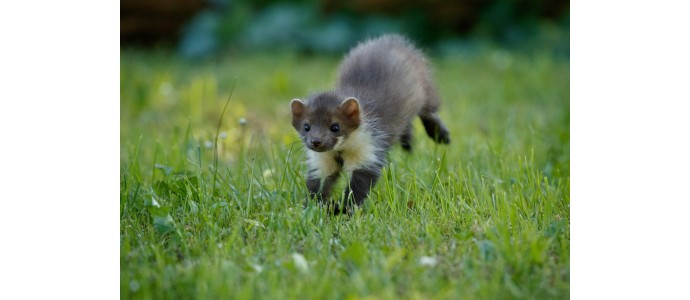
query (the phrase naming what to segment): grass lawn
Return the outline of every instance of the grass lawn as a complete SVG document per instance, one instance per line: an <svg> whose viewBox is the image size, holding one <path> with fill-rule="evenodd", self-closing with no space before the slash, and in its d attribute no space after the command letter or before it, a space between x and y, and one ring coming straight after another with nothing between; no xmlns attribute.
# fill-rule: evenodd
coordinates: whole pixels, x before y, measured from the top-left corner
<svg viewBox="0 0 690 300"><path fill-rule="evenodd" d="M165 52L121 51L120 82L120 292L122 298L150 299L266 299L435 298L445 299L570 298L570 205L569 60L542 53L526 55L490 49L481 53L431 59L442 101L440 116L449 127L452 143L448 146L435 145L424 133L420 122L416 120L412 154L404 153L398 144L389 155L389 164L367 202L355 215L332 217L316 205L302 206L306 196L304 150L290 124L289 100L332 87L340 58L286 54L235 54L200 62L183 61ZM236 84L226 112L221 113L236 79ZM214 156L214 142L218 131L217 161Z"/></svg>

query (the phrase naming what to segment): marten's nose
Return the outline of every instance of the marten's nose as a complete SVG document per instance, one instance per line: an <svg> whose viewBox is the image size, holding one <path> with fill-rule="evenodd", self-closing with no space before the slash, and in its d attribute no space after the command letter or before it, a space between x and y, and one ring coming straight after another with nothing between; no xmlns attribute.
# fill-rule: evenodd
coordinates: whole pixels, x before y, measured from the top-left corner
<svg viewBox="0 0 690 300"><path fill-rule="evenodd" d="M315 138L311 140L311 142L313 146L314 148L315 146L315 148L320 146L321 144L321 140L317 138Z"/></svg>

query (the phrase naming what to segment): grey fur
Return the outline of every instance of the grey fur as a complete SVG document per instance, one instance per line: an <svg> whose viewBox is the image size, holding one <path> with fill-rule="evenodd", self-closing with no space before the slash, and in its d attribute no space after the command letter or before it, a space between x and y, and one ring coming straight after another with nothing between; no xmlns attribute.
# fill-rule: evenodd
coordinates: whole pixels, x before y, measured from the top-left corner
<svg viewBox="0 0 690 300"><path fill-rule="evenodd" d="M439 107L440 103L426 60L422 53L417 49L405 38L399 35L385 35L376 39L370 40L360 44L347 55L341 66L335 93L345 96L353 96L358 98L364 110L368 122L375 123L372 127L384 132L381 136L385 142L383 146L387 149L404 134L412 119L417 115L424 120L432 120L434 124L424 124L428 134L438 142L449 143L448 131L435 114ZM428 127L435 124L434 128Z"/></svg>
<svg viewBox="0 0 690 300"><path fill-rule="evenodd" d="M412 122L415 116L419 116L429 136L437 142L446 144L450 142L448 131L436 114L440 102L425 59L422 53L405 38L399 35L385 35L378 38L362 42L347 54L339 69L339 77L335 90L312 95L304 102L294 99L292 105L293 119L292 124L309 149L320 152L336 151L334 147L338 139L348 139L350 134L364 124L376 148L377 163L365 166L353 171L349 186L346 190L344 207L342 211L348 211L351 203L361 205L379 178L381 169L384 165L386 153L396 141L400 141L404 150L411 151L412 129ZM325 178L308 178L307 185L311 196L330 204L328 194L343 166L343 160L337 162L339 167L334 174L327 174ZM356 98L360 111L356 118L349 118L344 115L343 101L350 97ZM336 133L328 129L336 122L342 129ZM309 120L310 130L304 130L305 120ZM336 203L336 214L341 211ZM313 144L314 140L319 141L318 147Z"/></svg>

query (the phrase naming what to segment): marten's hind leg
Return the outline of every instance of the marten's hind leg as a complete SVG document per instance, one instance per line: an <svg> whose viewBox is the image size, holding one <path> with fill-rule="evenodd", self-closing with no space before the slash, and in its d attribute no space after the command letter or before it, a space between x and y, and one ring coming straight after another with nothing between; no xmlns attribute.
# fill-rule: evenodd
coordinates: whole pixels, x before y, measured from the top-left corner
<svg viewBox="0 0 690 300"><path fill-rule="evenodd" d="M440 104L440 101L436 89L430 81L425 81L424 85L425 95L425 103L419 114L421 120L428 136L432 138L436 143L449 144L450 142L450 138L448 130L436 113Z"/></svg>
<svg viewBox="0 0 690 300"><path fill-rule="evenodd" d="M445 144L449 144L450 142L449 131L437 115L436 113L428 112L419 115L428 136L432 138L435 142Z"/></svg>
<svg viewBox="0 0 690 300"><path fill-rule="evenodd" d="M411 152L412 148L411 144L412 136L412 125L410 122L406 127L403 133L400 138L400 142L403 149L404 150L408 152Z"/></svg>

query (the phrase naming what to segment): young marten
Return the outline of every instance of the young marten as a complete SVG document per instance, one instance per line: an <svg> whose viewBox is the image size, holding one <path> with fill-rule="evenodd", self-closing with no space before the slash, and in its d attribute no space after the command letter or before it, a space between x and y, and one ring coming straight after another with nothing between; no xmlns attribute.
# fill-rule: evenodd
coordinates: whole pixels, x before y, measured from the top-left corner
<svg viewBox="0 0 690 300"><path fill-rule="evenodd" d="M291 101L292 124L307 147L308 174L306 183L311 199L315 198L330 207L335 214L351 210L352 204L361 205L377 181L385 164L386 152L399 140L404 150L411 151L412 123L415 116L419 116L427 133L435 142L446 144L450 142L448 130L436 114L439 106L439 99L423 54L404 37L397 35L385 35L362 43L348 53L339 69L339 79L335 90L314 94L305 101L295 99ZM329 195L334 184L343 170L350 174L350 182L345 192L344 207L329 200Z"/></svg>

